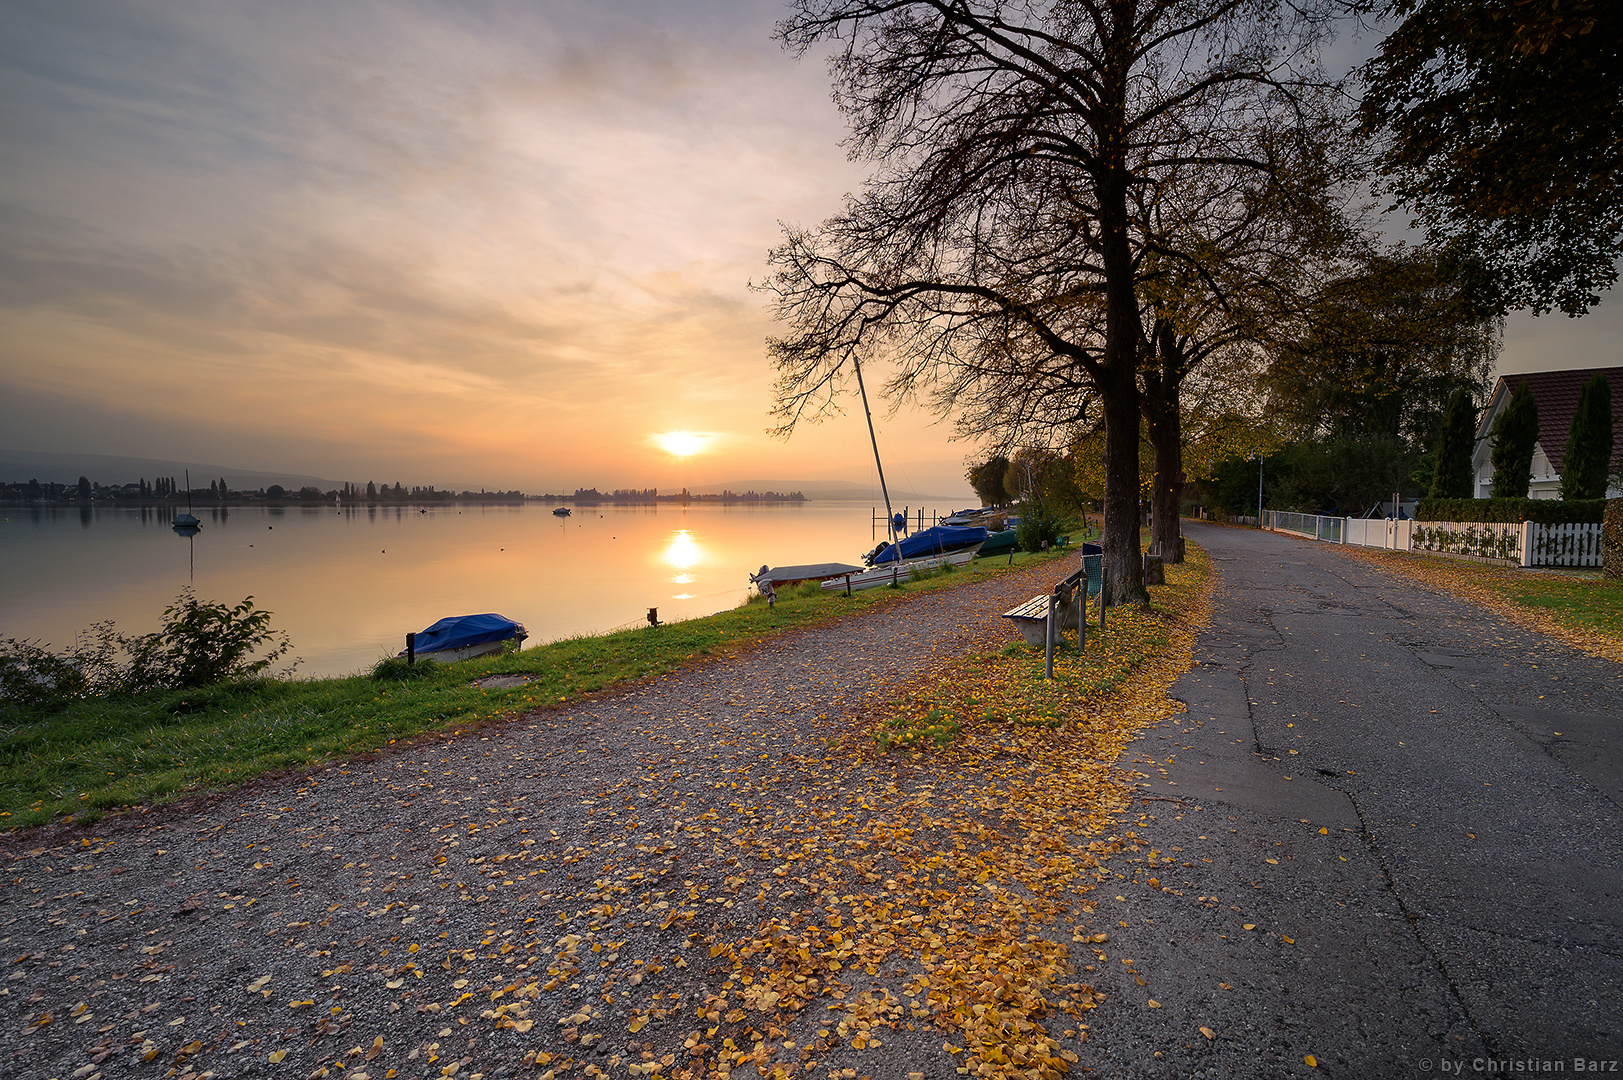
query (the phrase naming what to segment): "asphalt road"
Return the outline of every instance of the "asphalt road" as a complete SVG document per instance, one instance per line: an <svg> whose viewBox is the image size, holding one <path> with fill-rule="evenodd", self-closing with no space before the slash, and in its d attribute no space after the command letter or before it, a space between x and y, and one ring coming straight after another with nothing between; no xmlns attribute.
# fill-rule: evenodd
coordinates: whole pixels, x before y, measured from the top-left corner
<svg viewBox="0 0 1623 1080"><path fill-rule="evenodd" d="M1189 535L1210 552L1220 583L1212 624L1197 642L1196 665L1173 690L1189 709L1149 730L1130 756L1143 775L1133 831L1148 844L1101 895L1097 925L1110 933L1091 975L1115 1000L1094 1012L1082 1064L1108 1076L1248 1077L1290 1075L1385 1077L1595 1072L1623 1067L1623 669L1349 557L1341 548L1286 536L1194 524Z"/></svg>

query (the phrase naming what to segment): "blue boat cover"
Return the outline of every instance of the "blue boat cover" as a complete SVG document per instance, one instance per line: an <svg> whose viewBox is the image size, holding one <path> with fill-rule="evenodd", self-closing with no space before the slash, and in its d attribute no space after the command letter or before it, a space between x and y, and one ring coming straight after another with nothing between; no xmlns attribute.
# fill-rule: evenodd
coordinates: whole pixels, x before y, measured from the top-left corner
<svg viewBox="0 0 1623 1080"><path fill-rule="evenodd" d="M966 527L937 525L905 538L894 545L886 545L872 557L871 565L885 564L898 559L898 548L902 560L920 558L956 550L986 541L989 532L984 528L976 526Z"/></svg>
<svg viewBox="0 0 1623 1080"><path fill-rule="evenodd" d="M527 636L526 627L495 612L451 617L440 620L415 636L414 648L417 653L432 652L453 649L515 637Z"/></svg>

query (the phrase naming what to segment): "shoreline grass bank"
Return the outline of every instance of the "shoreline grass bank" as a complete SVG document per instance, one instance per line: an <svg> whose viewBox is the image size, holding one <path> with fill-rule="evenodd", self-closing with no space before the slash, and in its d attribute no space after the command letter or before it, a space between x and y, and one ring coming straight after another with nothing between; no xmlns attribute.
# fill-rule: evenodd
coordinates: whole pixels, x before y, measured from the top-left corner
<svg viewBox="0 0 1623 1080"><path fill-rule="evenodd" d="M413 677L375 679L366 675L310 680L266 680L128 697L90 698L43 716L14 709L0 710L0 831L60 822L93 823L111 811L163 803L252 781L268 774L322 767L431 732L460 731L538 709L568 704L588 694L671 672L705 656L757 642L768 636L856 614L926 591L946 588L1063 557L1058 553L993 559L905 583L899 590L873 589L850 596L803 592L780 598L775 608L759 601L691 620L547 643L527 650L414 672ZM498 675L525 677L520 685L480 687L474 681Z"/></svg>

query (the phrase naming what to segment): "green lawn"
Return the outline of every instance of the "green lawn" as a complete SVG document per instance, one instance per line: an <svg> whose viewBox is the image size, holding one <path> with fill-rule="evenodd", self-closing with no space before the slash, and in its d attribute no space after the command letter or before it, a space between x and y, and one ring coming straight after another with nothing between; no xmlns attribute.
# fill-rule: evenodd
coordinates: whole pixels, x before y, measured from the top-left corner
<svg viewBox="0 0 1623 1080"><path fill-rule="evenodd" d="M1576 637L1575 644L1600 652L1617 653L1623 660L1623 581L1603 579L1598 571L1561 571L1531 570L1417 554L1391 553L1348 548L1369 556L1397 572L1429 582L1435 586L1494 607L1510 617L1532 622L1539 629Z"/></svg>
<svg viewBox="0 0 1623 1080"><path fill-rule="evenodd" d="M901 595L936 589L1058 557L1018 554L908 583L899 590L879 588L852 595L823 595L812 588L779 600L774 609L759 601L703 618L603 635L562 640L519 652L415 671L413 677L259 681L198 690L84 700L47 715L0 709L0 828L20 828L70 816L88 823L115 808L162 803L199 791L236 785L278 770L299 770L373 751L426 732L464 730L474 725L497 723L537 707L565 704L609 685L672 671L694 659L775 633L898 601ZM472 681L493 674L529 675L523 686L482 689Z"/></svg>

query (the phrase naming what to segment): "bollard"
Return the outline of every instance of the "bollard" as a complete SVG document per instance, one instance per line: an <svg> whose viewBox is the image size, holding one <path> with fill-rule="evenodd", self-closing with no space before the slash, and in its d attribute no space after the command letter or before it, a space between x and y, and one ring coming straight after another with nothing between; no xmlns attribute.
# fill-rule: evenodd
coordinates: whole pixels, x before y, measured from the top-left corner
<svg viewBox="0 0 1623 1080"><path fill-rule="evenodd" d="M1050 594L1048 598L1045 634L1045 679L1053 680L1053 660L1055 648L1056 626L1056 595Z"/></svg>
<svg viewBox="0 0 1623 1080"><path fill-rule="evenodd" d="M409 631L406 635L406 647L408 666L414 665L415 661L415 640L416 634Z"/></svg>
<svg viewBox="0 0 1623 1080"><path fill-rule="evenodd" d="M1107 581L1103 563L1101 559L1101 586L1098 595L1099 621L1101 633L1105 628L1106 594L1106 587Z"/></svg>
<svg viewBox="0 0 1623 1080"><path fill-rule="evenodd" d="M1086 568L1086 556L1083 557L1082 575L1077 596L1075 602L1077 612L1078 632L1078 652L1085 651L1087 628L1087 603L1089 583Z"/></svg>

